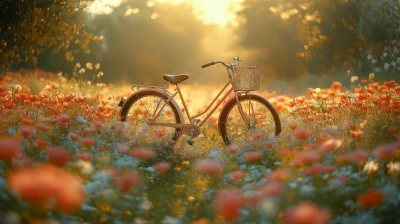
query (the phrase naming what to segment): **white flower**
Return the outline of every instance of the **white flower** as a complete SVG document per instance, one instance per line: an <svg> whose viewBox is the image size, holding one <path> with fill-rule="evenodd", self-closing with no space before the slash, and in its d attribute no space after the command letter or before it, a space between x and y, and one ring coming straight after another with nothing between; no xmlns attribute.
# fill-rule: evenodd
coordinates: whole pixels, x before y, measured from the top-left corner
<svg viewBox="0 0 400 224"><path fill-rule="evenodd" d="M394 175L398 175L400 172L400 163L398 162L391 162L393 161L389 162L387 165L388 171L389 174Z"/></svg>
<svg viewBox="0 0 400 224"><path fill-rule="evenodd" d="M80 63L77 63L76 66L78 68L82 67L81 66Z"/></svg>
<svg viewBox="0 0 400 224"><path fill-rule="evenodd" d="M370 61L374 64L378 62L377 61L376 59L372 59L372 61Z"/></svg>
<svg viewBox="0 0 400 224"><path fill-rule="evenodd" d="M77 160L75 163L75 165L79 168L81 173L90 175L89 174L93 173L94 169L91 163L89 162L88 162L81 160Z"/></svg>
<svg viewBox="0 0 400 224"><path fill-rule="evenodd" d="M98 63L96 64L95 65L95 69L99 69L100 68L100 64Z"/></svg>
<svg viewBox="0 0 400 224"><path fill-rule="evenodd" d="M396 62L394 61L393 60L391 64L394 68L396 66Z"/></svg>
<svg viewBox="0 0 400 224"><path fill-rule="evenodd" d="M370 161L366 163L363 170L367 172L369 173L367 174L369 174L378 170L379 166L379 164L373 161Z"/></svg>
<svg viewBox="0 0 400 224"><path fill-rule="evenodd" d="M57 74L58 77L62 77L62 72L61 72Z"/></svg>
<svg viewBox="0 0 400 224"><path fill-rule="evenodd" d="M92 63L87 63L86 66L87 69L92 70L93 68L93 67Z"/></svg>
<svg viewBox="0 0 400 224"><path fill-rule="evenodd" d="M399 56L396 60L397 64L400 64L400 58Z"/></svg>
<svg viewBox="0 0 400 224"><path fill-rule="evenodd" d="M384 69L387 70L389 69L390 65L389 63L385 63L384 65Z"/></svg>
<svg viewBox="0 0 400 224"><path fill-rule="evenodd" d="M97 75L97 78L99 78L103 76L105 74L103 72L99 72Z"/></svg>
<svg viewBox="0 0 400 224"><path fill-rule="evenodd" d="M352 83L358 80L358 76L352 76L350 82Z"/></svg>
<svg viewBox="0 0 400 224"><path fill-rule="evenodd" d="M142 209L147 212L147 211L151 209L153 205L152 202L151 202L146 198L148 197L143 197L142 201L140 206L141 208Z"/></svg>
<svg viewBox="0 0 400 224"><path fill-rule="evenodd" d="M388 55L385 51L383 54L383 57L386 57Z"/></svg>
<svg viewBox="0 0 400 224"><path fill-rule="evenodd" d="M79 70L80 75L81 74L85 73L86 70L83 68Z"/></svg>
<svg viewBox="0 0 400 224"><path fill-rule="evenodd" d="M168 216L166 216L162 221L161 223L164 224L178 224L180 223L178 219Z"/></svg>
<svg viewBox="0 0 400 224"><path fill-rule="evenodd" d="M91 85L91 81L89 81L86 83L90 86Z"/></svg>
<svg viewBox="0 0 400 224"><path fill-rule="evenodd" d="M315 91L315 93L318 93L322 90L320 88L316 88Z"/></svg>
<svg viewBox="0 0 400 224"><path fill-rule="evenodd" d="M372 59L372 55L369 55L368 53L367 59L370 60Z"/></svg>
<svg viewBox="0 0 400 224"><path fill-rule="evenodd" d="M257 206L258 213L268 218L272 218L276 216L279 210L277 207L278 203L279 204L277 200L275 199L267 198L261 199Z"/></svg>
<svg viewBox="0 0 400 224"><path fill-rule="evenodd" d="M374 80L375 78L375 74L374 73L370 73L369 76L369 80Z"/></svg>

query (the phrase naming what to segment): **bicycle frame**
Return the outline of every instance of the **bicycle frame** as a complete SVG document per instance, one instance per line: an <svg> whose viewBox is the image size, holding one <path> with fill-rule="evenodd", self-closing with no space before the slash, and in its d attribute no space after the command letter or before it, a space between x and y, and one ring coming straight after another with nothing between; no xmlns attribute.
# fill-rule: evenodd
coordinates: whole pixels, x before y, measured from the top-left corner
<svg viewBox="0 0 400 224"><path fill-rule="evenodd" d="M241 105L238 98L241 92L235 91L232 85L232 80L229 68L227 69L229 76L229 80L222 89L204 111L194 116L190 116L189 112L181 91L178 84L176 84L176 88L174 93L172 94L167 91L170 95L167 101L165 101L161 108L153 119L150 119L148 123L150 125L158 125L179 128L185 127L188 124L164 123L154 122L158 117L166 105L178 94L179 94L182 103L187 117L189 120L190 124L195 124L194 119L208 112L217 100L229 85L231 85L231 87L213 108L206 116L198 125L200 128L208 119L229 95L233 91L235 92L235 96L240 114L245 123L250 127L250 122L247 118L244 113ZM154 116L154 113L158 110L159 104L155 111L152 116Z"/></svg>

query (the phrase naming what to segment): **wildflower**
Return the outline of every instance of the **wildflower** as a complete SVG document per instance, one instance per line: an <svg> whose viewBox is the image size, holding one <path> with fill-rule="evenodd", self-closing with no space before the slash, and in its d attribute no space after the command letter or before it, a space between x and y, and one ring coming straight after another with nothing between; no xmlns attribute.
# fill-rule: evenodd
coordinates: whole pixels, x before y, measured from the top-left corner
<svg viewBox="0 0 400 224"><path fill-rule="evenodd" d="M319 147L318 151L323 152L330 152L337 149L341 146L342 142L341 140L330 139L326 141Z"/></svg>
<svg viewBox="0 0 400 224"><path fill-rule="evenodd" d="M63 127L67 127L69 124L70 119L71 119L69 115L63 114L61 115L60 116L56 118L56 121L58 125Z"/></svg>
<svg viewBox="0 0 400 224"><path fill-rule="evenodd" d="M271 218L276 217L277 214L279 210L277 205L279 204L276 198L264 198L259 201L257 205L257 209L260 214L266 217Z"/></svg>
<svg viewBox="0 0 400 224"><path fill-rule="evenodd" d="M198 171L202 173L209 174L214 174L221 173L223 169L223 163L222 165L219 161L211 159L207 159L205 160L201 160L197 161L195 166Z"/></svg>
<svg viewBox="0 0 400 224"><path fill-rule="evenodd" d="M244 157L246 161L251 162L256 162L261 159L261 158L263 154L263 152L262 151L259 151L255 152L251 152L246 155L244 156L246 157Z"/></svg>
<svg viewBox="0 0 400 224"><path fill-rule="evenodd" d="M93 155L91 152L82 152L84 153L80 153L76 155L76 158L80 160L86 161L90 161L92 159Z"/></svg>
<svg viewBox="0 0 400 224"><path fill-rule="evenodd" d="M38 123L40 124L35 125L35 127L38 131L39 130L46 132L50 130L50 127L44 124Z"/></svg>
<svg viewBox="0 0 400 224"><path fill-rule="evenodd" d="M312 132L308 130L306 130L302 129L304 130L299 130L294 132L294 135L300 140L304 140L311 136Z"/></svg>
<svg viewBox="0 0 400 224"><path fill-rule="evenodd" d="M84 74L86 70L83 68L82 67L79 71L79 74Z"/></svg>
<svg viewBox="0 0 400 224"><path fill-rule="evenodd" d="M116 147L119 152L124 153L128 152L130 150L129 146L128 146L124 144L118 144Z"/></svg>
<svg viewBox="0 0 400 224"><path fill-rule="evenodd" d="M69 152L63 148L62 147L58 147L52 146L54 147L49 147L47 148L47 152L49 159L50 162L58 166L63 166L70 160L71 156Z"/></svg>
<svg viewBox="0 0 400 224"><path fill-rule="evenodd" d="M93 173L94 169L91 163L89 162L91 161L82 160L80 159L76 161L75 164L76 167L79 168L80 172L84 174L89 175Z"/></svg>
<svg viewBox="0 0 400 224"><path fill-rule="evenodd" d="M379 166L379 164L373 161L370 161L366 163L363 169L363 170L368 172L368 174L369 174L378 170Z"/></svg>
<svg viewBox="0 0 400 224"><path fill-rule="evenodd" d="M351 83L353 83L357 81L358 80L358 76L352 76L350 80Z"/></svg>
<svg viewBox="0 0 400 224"><path fill-rule="evenodd" d="M396 149L397 148L395 144L387 144L385 145L379 146L371 153L376 157L384 160L385 159L389 159L394 153Z"/></svg>
<svg viewBox="0 0 400 224"><path fill-rule="evenodd" d="M142 148L136 148L132 150L131 155L134 157L141 159L148 159L152 158L156 156L156 153L154 151Z"/></svg>
<svg viewBox="0 0 400 224"><path fill-rule="evenodd" d="M92 63L86 63L86 68L90 70L94 69L93 68L93 67Z"/></svg>
<svg viewBox="0 0 400 224"><path fill-rule="evenodd" d="M89 134L93 134L98 132L98 129L94 127L88 127L90 128L85 128L83 132L83 136L85 137Z"/></svg>
<svg viewBox="0 0 400 224"><path fill-rule="evenodd" d="M231 145L227 146L226 150L230 153L232 153L236 152L236 151L238 148L237 144L229 144Z"/></svg>
<svg viewBox="0 0 400 224"><path fill-rule="evenodd" d="M393 161L389 162L387 165L388 171L389 174L394 175L398 175L400 172L400 163L398 162L391 162Z"/></svg>
<svg viewBox="0 0 400 224"><path fill-rule="evenodd" d="M98 62L96 65L95 63L95 68L96 70L100 68L100 64Z"/></svg>
<svg viewBox="0 0 400 224"><path fill-rule="evenodd" d="M269 148L273 148L274 145L272 143L268 142L267 144L266 142L266 147Z"/></svg>
<svg viewBox="0 0 400 224"><path fill-rule="evenodd" d="M1 138L0 136L0 160L11 161L14 156L22 149L22 146L20 140L15 138L7 137L2 136Z"/></svg>
<svg viewBox="0 0 400 224"><path fill-rule="evenodd" d="M243 199L242 195L239 190L235 189L231 189L233 190L224 190L217 193L216 198L216 213L224 219L228 221L231 221L237 219L240 214L240 210L243 204Z"/></svg>
<svg viewBox="0 0 400 224"><path fill-rule="evenodd" d="M155 171L161 173L165 173L170 169L171 165L170 163L166 162L162 162L155 164L153 167Z"/></svg>
<svg viewBox="0 0 400 224"><path fill-rule="evenodd" d="M329 223L331 218L331 214L327 211L323 209L322 209L315 205L310 203L305 202L295 205L294 207L290 208L285 211L284 219L284 223L287 224L318 224Z"/></svg>
<svg viewBox="0 0 400 224"><path fill-rule="evenodd" d="M68 136L74 141L78 141L80 138L78 135L72 132L69 132Z"/></svg>
<svg viewBox="0 0 400 224"><path fill-rule="evenodd" d="M317 162L316 161L322 160L320 159L322 158L319 152L314 150L315 151L305 151L298 154L291 163L294 166L298 166L304 164Z"/></svg>
<svg viewBox="0 0 400 224"><path fill-rule="evenodd" d="M137 186L140 182L140 176L139 172L135 171L127 171L118 176L116 180L121 190L121 192L126 193L128 193L133 187Z"/></svg>
<svg viewBox="0 0 400 224"><path fill-rule="evenodd" d="M367 192L358 196L357 196L356 200L359 205L363 208L372 208L377 206L382 203L385 198L385 197L384 193L378 190L372 189Z"/></svg>
<svg viewBox="0 0 400 224"><path fill-rule="evenodd" d="M288 124L288 127L293 130L295 130L297 128L297 124L293 123L289 123L291 124Z"/></svg>
<svg viewBox="0 0 400 224"><path fill-rule="evenodd" d="M155 135L159 138L160 138L166 135L166 133L165 129L160 129L156 131Z"/></svg>
<svg viewBox="0 0 400 224"><path fill-rule="evenodd" d="M23 126L19 128L19 133L24 137L29 137L36 134L36 130L33 127L29 126Z"/></svg>
<svg viewBox="0 0 400 224"><path fill-rule="evenodd" d="M362 136L363 132L361 131L352 131L351 129L350 133L353 137L358 138Z"/></svg>
<svg viewBox="0 0 400 224"><path fill-rule="evenodd" d="M244 173L242 170L235 170L237 171L232 171L229 175L231 179L235 181L241 179Z"/></svg>
<svg viewBox="0 0 400 224"><path fill-rule="evenodd" d="M330 185L337 184L343 185L347 183L347 178L344 176L339 176L341 177L336 177L332 179L331 178Z"/></svg>
<svg viewBox="0 0 400 224"><path fill-rule="evenodd" d="M96 140L95 142L95 139L91 138L82 138L79 140L82 145L88 147L95 144Z"/></svg>
<svg viewBox="0 0 400 224"><path fill-rule="evenodd" d="M340 89L342 85L340 82L333 82L331 85L331 89L336 90Z"/></svg>
<svg viewBox="0 0 400 224"><path fill-rule="evenodd" d="M40 139L38 139L34 141L37 145L38 148L41 149L45 149L47 146L47 141Z"/></svg>
<svg viewBox="0 0 400 224"><path fill-rule="evenodd" d="M266 175L267 180L270 181L275 181L279 182L284 181L282 182L289 180L292 175L292 171L288 169L278 169L276 170L271 172L267 174Z"/></svg>
<svg viewBox="0 0 400 224"><path fill-rule="evenodd" d="M362 150L356 150L356 151L343 154L344 155L338 155L336 159L338 163L353 163L357 164L365 162L368 160L368 153Z"/></svg>

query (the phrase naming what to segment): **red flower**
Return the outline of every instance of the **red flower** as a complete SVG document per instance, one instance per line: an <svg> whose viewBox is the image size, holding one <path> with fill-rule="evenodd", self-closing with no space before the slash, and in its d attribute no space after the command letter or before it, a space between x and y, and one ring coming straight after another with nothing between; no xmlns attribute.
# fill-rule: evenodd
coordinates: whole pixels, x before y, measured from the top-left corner
<svg viewBox="0 0 400 224"><path fill-rule="evenodd" d="M325 141L320 147L318 150L318 151L323 152L330 152L336 149L337 149L341 146L342 142L341 140L330 139L330 140Z"/></svg>
<svg viewBox="0 0 400 224"><path fill-rule="evenodd" d="M204 160L200 160L196 162L196 169L201 172L207 174L214 174L221 173L223 169L223 165L218 161L211 159L208 159Z"/></svg>
<svg viewBox="0 0 400 224"><path fill-rule="evenodd" d="M230 153L233 153L237 151L238 147L236 144L229 144L231 145L227 146L226 150Z"/></svg>
<svg viewBox="0 0 400 224"><path fill-rule="evenodd" d="M304 140L311 136L312 132L308 130L297 130L299 131L295 131L294 134L299 140Z"/></svg>
<svg viewBox="0 0 400 224"><path fill-rule="evenodd" d="M299 153L291 163L292 165L296 166L306 164L313 163L317 161L321 160L321 156L319 152L317 151L304 151L300 153Z"/></svg>
<svg viewBox="0 0 400 224"><path fill-rule="evenodd" d="M291 124L288 124L288 127L293 130L295 130L297 128L297 124L293 123L289 123Z"/></svg>
<svg viewBox="0 0 400 224"><path fill-rule="evenodd" d="M35 141L35 142L37 145L39 149L45 149L47 146L47 141L39 139L38 139L36 140Z"/></svg>
<svg viewBox="0 0 400 224"><path fill-rule="evenodd" d="M56 121L58 125L63 127L67 127L69 124L70 119L71 119L69 115L63 114L61 115L60 116L56 118Z"/></svg>
<svg viewBox="0 0 400 224"><path fill-rule="evenodd" d="M389 159L394 153L397 148L397 145L395 144L385 144L387 145L383 145L376 148L372 153L374 156L384 160L385 159Z"/></svg>
<svg viewBox="0 0 400 224"><path fill-rule="evenodd" d="M285 211L284 222L286 224L328 224L330 221L331 215L328 211L321 209L317 206L310 203L301 203Z"/></svg>
<svg viewBox="0 0 400 224"><path fill-rule="evenodd" d="M84 153L80 153L76 155L76 158L84 161L90 161L92 159L93 155L92 153L88 152L82 152Z"/></svg>
<svg viewBox="0 0 400 224"><path fill-rule="evenodd" d="M285 181L289 180L292 175L292 171L288 169L278 169L276 170L271 172L267 174L266 175L267 180L270 181L278 182Z"/></svg>
<svg viewBox="0 0 400 224"><path fill-rule="evenodd" d="M171 165L170 163L166 162L162 162L155 164L153 167L155 171L161 173L165 173L170 169Z"/></svg>
<svg viewBox="0 0 400 224"><path fill-rule="evenodd" d="M260 160L263 154L263 152L262 151L258 151L256 152L251 152L246 155L245 155L244 159L249 162L256 162Z"/></svg>
<svg viewBox="0 0 400 224"><path fill-rule="evenodd" d="M50 130L50 127L44 124L38 123L40 124L38 124L34 127L38 130L40 130L46 132Z"/></svg>
<svg viewBox="0 0 400 224"><path fill-rule="evenodd" d="M359 205L363 208L372 208L382 203L385 198L385 194L378 190L373 189L361 195L357 196L356 200Z"/></svg>
<svg viewBox="0 0 400 224"><path fill-rule="evenodd" d="M241 179L243 175L244 174L242 170L235 170L237 171L232 171L230 174L230 178L235 181Z"/></svg>
<svg viewBox="0 0 400 224"><path fill-rule="evenodd" d="M135 171L126 171L118 177L117 178L117 183L118 183L121 190L121 192L126 193L130 191L133 187L137 186L140 182L140 176L139 172Z"/></svg>
<svg viewBox="0 0 400 224"><path fill-rule="evenodd" d="M95 139L91 138L83 138L79 140L81 144L87 147L95 144Z"/></svg>
<svg viewBox="0 0 400 224"><path fill-rule="evenodd" d="M357 151L346 153L342 155L338 155L336 159L338 163L352 163L357 164L365 162L368 160L368 153L365 153L367 152L361 150L357 150Z"/></svg>
<svg viewBox="0 0 400 224"><path fill-rule="evenodd" d="M128 152L130 150L129 146L128 146L124 144L118 144L116 147L119 152L124 153Z"/></svg>
<svg viewBox="0 0 400 224"><path fill-rule="evenodd" d="M156 156L156 153L154 151L142 148L135 148L137 149L133 149L131 153L132 156L140 159L148 159L152 158Z"/></svg>
<svg viewBox="0 0 400 224"><path fill-rule="evenodd" d="M339 82L333 82L331 85L331 87L333 90L337 90L341 88L342 84Z"/></svg>
<svg viewBox="0 0 400 224"><path fill-rule="evenodd" d="M15 138L7 137L4 136L0 137L0 160L11 161L14 156L21 150L22 146L19 140Z"/></svg>
<svg viewBox="0 0 400 224"><path fill-rule="evenodd" d="M166 135L166 131L164 129L160 129L156 131L155 135L159 138L160 138Z"/></svg>
<svg viewBox="0 0 400 224"><path fill-rule="evenodd" d="M36 130L33 127L29 126L23 126L19 128L19 134L20 132L22 136L27 137L31 136L35 134L36 134Z"/></svg>
<svg viewBox="0 0 400 224"><path fill-rule="evenodd" d="M68 136L74 141L78 141L80 138L78 135L72 132L69 132Z"/></svg>
<svg viewBox="0 0 400 224"><path fill-rule="evenodd" d="M58 166L63 166L70 160L71 156L70 152L61 147L58 147L54 146L52 147L48 147L47 151L49 159L50 162Z"/></svg>
<svg viewBox="0 0 400 224"><path fill-rule="evenodd" d="M243 199L242 195L239 191L239 190L234 189L232 190L224 190L217 193L216 198L216 213L224 219L228 221L231 221L237 219L240 214L240 210L243 204Z"/></svg>

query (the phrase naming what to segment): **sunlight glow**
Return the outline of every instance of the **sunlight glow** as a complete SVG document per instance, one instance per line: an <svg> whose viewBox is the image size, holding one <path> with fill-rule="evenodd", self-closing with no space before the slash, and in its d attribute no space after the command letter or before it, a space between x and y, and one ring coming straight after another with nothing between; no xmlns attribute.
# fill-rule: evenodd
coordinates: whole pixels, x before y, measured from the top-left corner
<svg viewBox="0 0 400 224"><path fill-rule="evenodd" d="M113 12L113 7L116 7L121 4L122 0L95 0L90 6L88 10L90 13L99 14L109 14Z"/></svg>

